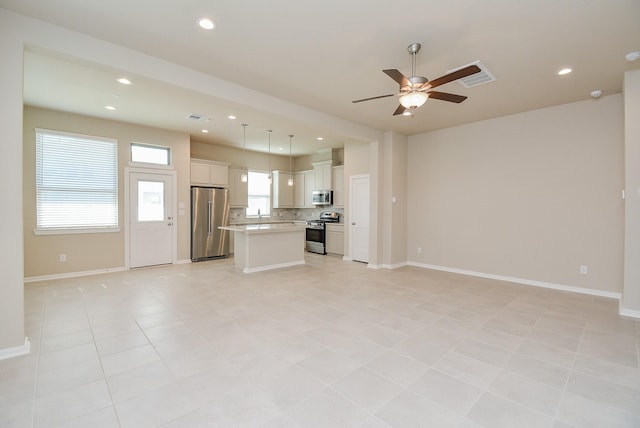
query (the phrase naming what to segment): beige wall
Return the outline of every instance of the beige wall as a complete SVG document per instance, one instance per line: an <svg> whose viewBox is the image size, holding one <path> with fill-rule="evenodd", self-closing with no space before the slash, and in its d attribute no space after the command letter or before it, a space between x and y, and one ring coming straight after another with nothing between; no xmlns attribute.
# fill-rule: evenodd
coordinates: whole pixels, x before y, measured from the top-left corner
<svg viewBox="0 0 640 428"><path fill-rule="evenodd" d="M625 157L626 169L625 186L626 190L625 211L625 253L624 286L623 297L621 303L621 310L629 315L640 317L640 70L626 72L624 82L625 138Z"/></svg>
<svg viewBox="0 0 640 428"><path fill-rule="evenodd" d="M12 35L20 28L20 24L0 10L0 71L0 117L2 121L0 128L0 157L2 164L0 171L0 196L2 200L2 206L0 210L0 233L3 245L0 245L0 352L17 348L25 344L23 274L22 209L22 194L19 190L22 185L22 98L23 76L23 43L21 39Z"/></svg>
<svg viewBox="0 0 640 428"><path fill-rule="evenodd" d="M184 215L178 217L178 225L177 260L188 260L190 256L189 239L189 135L171 131L112 121L32 107L25 107L24 112L23 202L24 218L24 274L26 278L68 273L120 268L125 266L124 170L129 164L129 146L131 142L137 142L170 147L172 151L173 170L177 171L177 201L184 203L187 208ZM33 231L36 226L35 191L35 128L41 128L76 133L114 138L118 139L118 196L120 232L113 233L45 235L34 235ZM59 262L59 254L66 254L67 262Z"/></svg>
<svg viewBox="0 0 640 428"><path fill-rule="evenodd" d="M211 144L197 141L192 141L190 145L192 158L205 159L231 163L230 168L242 168L245 164L243 150L231 147ZM261 171L267 171L269 168L269 162L272 170L276 170L289 171L289 156L273 154L269 157L264 153L246 150L246 166L250 169ZM295 171L295 166L291 168Z"/></svg>
<svg viewBox="0 0 640 428"><path fill-rule="evenodd" d="M409 260L418 263L617 293L621 292L624 230L621 192L624 183L623 122L623 106L621 94L539 110L409 137L408 158L408 231L407 248ZM588 275L579 274L580 265L588 265ZM417 254L417 247L422 247L422 255Z"/></svg>
<svg viewBox="0 0 640 428"><path fill-rule="evenodd" d="M380 201L384 211L382 251L383 256L382 262L385 267L394 267L404 264L407 260L406 244L407 234L406 218L408 206L407 195L407 137L396 132L390 131L385 134L383 153L384 177L383 182L382 197Z"/></svg>
<svg viewBox="0 0 640 428"><path fill-rule="evenodd" d="M370 174L370 145L366 143L348 142L344 148L344 188L345 196L344 221L345 225L344 232L345 236L344 243L345 257L350 259L349 246L350 242L349 237L350 233L349 222L349 192L350 182L349 177L355 175Z"/></svg>

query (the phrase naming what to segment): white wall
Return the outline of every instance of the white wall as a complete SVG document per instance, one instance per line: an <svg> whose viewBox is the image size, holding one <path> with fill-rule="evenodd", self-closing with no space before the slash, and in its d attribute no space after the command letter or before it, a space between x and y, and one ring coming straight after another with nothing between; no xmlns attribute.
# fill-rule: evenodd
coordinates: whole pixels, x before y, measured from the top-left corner
<svg viewBox="0 0 640 428"><path fill-rule="evenodd" d="M408 259L415 263L570 286L610 293L621 293L622 287L624 226L621 193L624 184L623 121L622 95L617 95L533 111L409 137L408 159ZM588 265L588 275L579 274L580 265ZM422 254L417 254L417 247L422 247Z"/></svg>

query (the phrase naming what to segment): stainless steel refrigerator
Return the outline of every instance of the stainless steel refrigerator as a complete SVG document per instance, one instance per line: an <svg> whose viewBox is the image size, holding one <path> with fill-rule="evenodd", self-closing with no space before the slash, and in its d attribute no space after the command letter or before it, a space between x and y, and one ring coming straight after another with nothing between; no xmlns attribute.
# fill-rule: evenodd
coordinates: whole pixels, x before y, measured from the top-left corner
<svg viewBox="0 0 640 428"><path fill-rule="evenodd" d="M220 188L192 187L191 192L191 227L192 231L191 244L191 261L196 261L229 256L229 231L219 229L218 226L227 226L229 222L229 197L227 189Z"/></svg>

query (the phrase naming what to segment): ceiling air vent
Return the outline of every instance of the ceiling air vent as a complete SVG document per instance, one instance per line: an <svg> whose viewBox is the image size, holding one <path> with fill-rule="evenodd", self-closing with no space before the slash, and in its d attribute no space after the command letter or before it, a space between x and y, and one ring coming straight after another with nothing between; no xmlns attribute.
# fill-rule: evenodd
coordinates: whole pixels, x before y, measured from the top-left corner
<svg viewBox="0 0 640 428"><path fill-rule="evenodd" d="M453 72L468 66L475 65L479 67L481 71L461 79L456 80L466 88L468 88L495 81L496 79L494 75L490 72L486 65L485 65L479 60L448 71L447 73Z"/></svg>
<svg viewBox="0 0 640 428"><path fill-rule="evenodd" d="M197 114L191 114L186 117L186 118L192 120L199 120L203 117L201 115Z"/></svg>

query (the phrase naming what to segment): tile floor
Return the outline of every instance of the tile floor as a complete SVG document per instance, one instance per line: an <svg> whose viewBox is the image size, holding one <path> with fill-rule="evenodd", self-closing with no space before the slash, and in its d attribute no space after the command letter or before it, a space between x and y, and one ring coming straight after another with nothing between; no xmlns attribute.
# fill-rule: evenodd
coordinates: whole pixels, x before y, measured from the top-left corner
<svg viewBox="0 0 640 428"><path fill-rule="evenodd" d="M306 266L249 275L236 272L230 259L28 284L25 289L27 331L32 344L32 354L0 362L0 427L427 427L640 427L639 321L619 318L614 300L409 267L392 270L369 270L364 264L345 262L336 257L308 254Z"/></svg>

